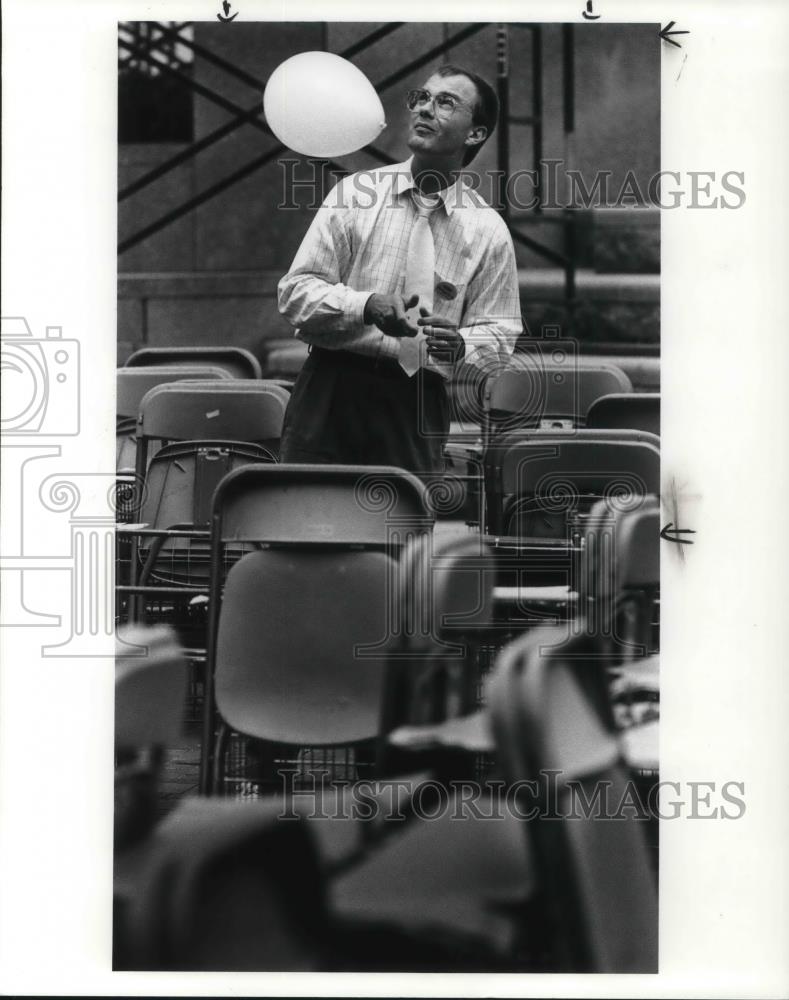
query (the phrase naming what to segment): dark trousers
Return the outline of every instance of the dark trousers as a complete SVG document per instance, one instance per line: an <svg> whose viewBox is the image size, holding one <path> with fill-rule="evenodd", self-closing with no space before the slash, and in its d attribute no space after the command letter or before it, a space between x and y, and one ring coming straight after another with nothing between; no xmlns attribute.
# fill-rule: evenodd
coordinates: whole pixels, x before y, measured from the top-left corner
<svg viewBox="0 0 789 1000"><path fill-rule="evenodd" d="M332 351L313 347L295 384L285 416L280 452L282 463L304 463L396 466L417 474L436 474L444 471L443 448L449 431L449 404L445 382L437 373L421 370L411 378L393 361L379 361L344 351Z"/></svg>

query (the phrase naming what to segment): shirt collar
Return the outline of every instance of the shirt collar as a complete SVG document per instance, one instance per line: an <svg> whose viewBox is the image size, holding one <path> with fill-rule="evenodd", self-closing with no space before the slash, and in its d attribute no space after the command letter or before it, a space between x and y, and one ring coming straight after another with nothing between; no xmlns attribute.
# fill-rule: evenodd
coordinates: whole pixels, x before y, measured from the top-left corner
<svg viewBox="0 0 789 1000"><path fill-rule="evenodd" d="M465 202L464 195L467 189L467 182L462 174L447 188L443 189L438 193L447 215L451 215L453 210L463 206ZM394 174L394 186L396 193L400 195L415 188L415 184L411 170L413 157L392 167Z"/></svg>

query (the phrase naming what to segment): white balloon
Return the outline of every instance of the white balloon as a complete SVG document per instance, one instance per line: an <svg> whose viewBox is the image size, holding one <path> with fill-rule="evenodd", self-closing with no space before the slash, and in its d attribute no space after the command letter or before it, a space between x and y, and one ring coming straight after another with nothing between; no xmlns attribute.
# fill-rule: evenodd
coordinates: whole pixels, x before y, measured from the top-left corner
<svg viewBox="0 0 789 1000"><path fill-rule="evenodd" d="M384 110L378 95L365 75L349 61L335 54L319 51L310 51L293 56L278 66L267 82L263 99L265 116L269 126L280 141L294 151L314 157L333 157L355 152L375 139L386 125Z"/></svg>

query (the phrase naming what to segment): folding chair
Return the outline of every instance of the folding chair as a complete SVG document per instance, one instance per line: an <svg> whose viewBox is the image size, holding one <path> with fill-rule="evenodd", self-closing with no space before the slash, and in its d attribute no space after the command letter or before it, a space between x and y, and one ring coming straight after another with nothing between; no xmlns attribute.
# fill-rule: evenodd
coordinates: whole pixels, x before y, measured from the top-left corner
<svg viewBox="0 0 789 1000"><path fill-rule="evenodd" d="M488 537L500 567L495 596L498 617L505 614L520 632L542 625L568 623L578 616L578 605L585 569L585 541L589 533L589 518L595 503L601 498L614 508L635 509L659 489L659 463L658 438L640 431L594 431L587 428L564 432L540 431L514 432L490 447L486 469Z"/></svg>
<svg viewBox="0 0 789 1000"><path fill-rule="evenodd" d="M433 530L423 485L404 470L380 467L280 465L248 467L228 475L216 491L212 524L209 636L201 779L203 793L215 791L225 772L225 752L231 730L255 739L298 747L346 747L378 736L384 663L390 643L396 556L410 538ZM225 549L251 543L258 548L233 565L222 587Z"/></svg>
<svg viewBox="0 0 789 1000"><path fill-rule="evenodd" d="M611 394L602 396L593 402L587 411L586 426L592 428L627 429L644 431L660 436L660 393L631 393L629 394Z"/></svg>
<svg viewBox="0 0 789 1000"><path fill-rule="evenodd" d="M658 497L648 497L639 509L627 512L604 510L602 504L594 508L590 520L595 522L594 539L588 561L589 568L584 606L590 631L600 635L600 647L607 656L607 672L612 710L625 744L626 756L634 772L634 780L642 798L648 800L653 784L658 780L657 731L660 712L659 650L660 568L659 548L660 528L660 510ZM649 825L648 834L656 855L659 839L659 826L654 819Z"/></svg>
<svg viewBox="0 0 789 1000"><path fill-rule="evenodd" d="M295 379L302 367L309 353L309 346L303 342L292 338L286 341L272 341L265 358L264 367L264 377L269 378L280 378Z"/></svg>
<svg viewBox="0 0 789 1000"><path fill-rule="evenodd" d="M614 500L602 500L592 508L586 526L585 565L581 580L583 613L595 631L606 638L606 652L614 664L626 664L638 659L654 656L659 646L659 619L655 612L659 605L660 567L660 506L658 496L648 495L630 509L624 509Z"/></svg>
<svg viewBox="0 0 789 1000"><path fill-rule="evenodd" d="M132 523L139 512L140 493L143 481L135 476L137 465L137 453L136 424L142 399L150 389L162 384L182 380L196 380L213 381L230 380L231 376L225 369L203 364L194 364L186 366L154 366L143 368L117 368L116 431L116 468L118 475L118 487L116 493L116 518L119 523ZM117 544L118 579L131 583L133 577L131 545L129 535L118 536Z"/></svg>
<svg viewBox="0 0 789 1000"><path fill-rule="evenodd" d="M627 498L660 493L659 439L644 432L579 429L562 433L548 430L516 432L503 438L490 448L486 458L487 534L560 540L566 539L570 515L586 513L598 497L621 495L624 503Z"/></svg>
<svg viewBox="0 0 789 1000"><path fill-rule="evenodd" d="M583 426L588 408L600 396L610 393L627 393L632 391L630 380L617 366L592 359L567 359L562 364L548 363L530 353L514 354L506 367L489 375L481 384L481 422L478 443L468 443L468 430L465 426L453 442L451 437L446 449L447 460L455 477L467 482L468 499L467 512L479 509L479 517L470 519L485 523L483 484L484 472L490 448L505 435L529 428L567 429ZM471 409L479 388L473 381L460 396L471 398ZM558 341L555 356L566 356Z"/></svg>
<svg viewBox="0 0 789 1000"><path fill-rule="evenodd" d="M379 758L381 773L394 774L427 766L445 778L458 767L468 769L469 754L474 772L479 755L489 749L490 740L485 719L478 714L480 699L479 643L493 630L493 593L497 569L492 552L479 536L452 539L439 544L428 536L407 546L399 565L399 641L389 654L383 700Z"/></svg>
<svg viewBox="0 0 789 1000"><path fill-rule="evenodd" d="M568 639L564 631L544 628L506 647L498 658L489 689L490 712L500 760L509 782L533 782L538 816L526 826L541 884L541 897L552 936L554 972L657 972L657 895L639 810L628 804L628 773L610 712L606 711L604 660L597 656L595 638L582 634Z"/></svg>
<svg viewBox="0 0 789 1000"><path fill-rule="evenodd" d="M329 912L334 928L334 971L472 972L546 971L544 951L544 916L534 897L539 875L533 850L522 830L523 823L493 795L484 792L470 805L462 801L462 792L449 787L436 803L421 798L420 813L369 852L360 862L330 878L328 889Z"/></svg>
<svg viewBox="0 0 789 1000"><path fill-rule="evenodd" d="M143 368L119 368L116 372L117 393L116 404L116 416L136 419L142 399L149 390L163 383L190 380L210 381L221 380L229 380L233 377L223 367L207 364L193 364L189 365L167 365L147 366Z"/></svg>
<svg viewBox="0 0 789 1000"><path fill-rule="evenodd" d="M281 803L237 803L195 798L186 800L167 816L140 846L115 858L113 964L114 970L165 971L318 971L329 964L328 944L329 934L323 876L312 838L304 823L281 820Z"/></svg>
<svg viewBox="0 0 789 1000"><path fill-rule="evenodd" d="M143 399L137 424L136 481L143 486L138 520L143 527L135 528L136 551L133 555L132 587L145 588L154 585L170 585L176 588L206 588L210 574L208 535L213 492L225 474L244 464L276 461L288 394L282 387L262 381L225 380L168 383L154 387ZM159 449L149 463L148 456L152 441Z"/></svg>
<svg viewBox="0 0 789 1000"><path fill-rule="evenodd" d="M528 356L514 355L510 366L487 380L483 399L485 419L487 423L486 441L496 435L523 427L552 427L583 426L588 409L595 400L606 394L632 392L632 385L624 373L613 364L589 362L575 365L537 364Z"/></svg>
<svg viewBox="0 0 789 1000"><path fill-rule="evenodd" d="M187 365L162 365L143 368L117 368L116 379L117 392L116 403L116 468L118 472L131 473L135 468L135 445L134 434L141 401L151 388L164 383L185 380L221 380L233 377L225 369L205 364Z"/></svg>
<svg viewBox="0 0 789 1000"><path fill-rule="evenodd" d="M134 352L126 362L126 367L171 366L183 366L190 367L196 364L206 364L226 370L231 378L244 379L258 379L262 377L261 365L251 352L243 348L235 347L184 346L182 347L145 347Z"/></svg>
<svg viewBox="0 0 789 1000"><path fill-rule="evenodd" d="M563 614L569 625L578 614L596 631L612 663L624 665L610 671L625 696L655 690L655 611L659 582L659 503L654 496L634 500L637 509L621 511L617 496L602 500L594 506L584 526L570 584L562 594L560 587L494 587L502 573L502 557L481 538L456 539L434 547L426 541L408 548L401 562L401 606L411 625L401 649L391 654L384 705L382 765L387 774L402 771L406 760L414 767L420 752L435 767L438 760L445 774L461 752L477 756L493 753L493 740L479 692L485 662L479 654L488 646L501 646L510 629L494 610L494 601L506 599L506 608L531 609L535 619L522 621L521 631L541 622L533 606L559 620ZM632 661L639 657L650 657L641 671Z"/></svg>
<svg viewBox="0 0 789 1000"><path fill-rule="evenodd" d="M290 396L281 385L266 381L227 380L222 382L206 381L175 382L154 387L141 403L137 424L137 476L145 477L149 445L151 441L206 441L222 440L257 444L267 449L272 461L277 458L284 415Z"/></svg>
<svg viewBox="0 0 789 1000"><path fill-rule="evenodd" d="M116 645L115 676L115 782L114 843L118 849L138 841L151 829L156 816L157 788L166 748L170 747L180 732L183 718L187 679L185 658L172 630L163 626L152 628L133 626L119 630Z"/></svg>
<svg viewBox="0 0 789 1000"><path fill-rule="evenodd" d="M492 593L496 569L488 549L478 538L455 539L433 547L431 538L417 539L406 548L400 563L399 635L389 654L383 700L379 762L382 775L411 774L415 768L428 773L429 781L414 789L400 816L406 823L384 822L381 835L355 863L329 878L330 911L338 928L336 968L342 971L377 971L395 968L401 971L538 971L543 965L542 915L531 906L536 879L529 847L517 820L475 774L469 775L468 760L492 749L486 714L479 710L479 637L492 627ZM471 803L462 796L475 788L479 793Z"/></svg>

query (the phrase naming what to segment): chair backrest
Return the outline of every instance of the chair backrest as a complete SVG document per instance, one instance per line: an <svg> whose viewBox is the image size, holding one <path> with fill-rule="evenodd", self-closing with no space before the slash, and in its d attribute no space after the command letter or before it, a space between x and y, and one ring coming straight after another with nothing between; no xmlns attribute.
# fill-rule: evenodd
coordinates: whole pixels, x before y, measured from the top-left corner
<svg viewBox="0 0 789 1000"><path fill-rule="evenodd" d="M603 719L585 691L593 674L602 682L602 663L583 659L590 641L585 637L568 640L562 630L539 630L505 647L496 663L490 698L493 729L503 769L510 782L535 781L540 817L523 826L531 835L560 971L585 972L652 972L657 970L657 897L643 829L644 818L631 808L620 809L630 787L614 728Z"/></svg>
<svg viewBox="0 0 789 1000"><path fill-rule="evenodd" d="M155 821L157 792L164 750L177 742L181 732L187 683L187 667L184 654L173 630L163 625L147 628L137 625L120 628L116 637L115 681L115 746L116 756L115 779L114 840L118 849L144 837Z"/></svg>
<svg viewBox="0 0 789 1000"><path fill-rule="evenodd" d="M131 417L136 419L142 399L150 389L160 384L185 380L229 380L233 377L224 368L203 364L196 364L189 366L154 366L142 368L117 368L116 378L117 384L116 412L119 417Z"/></svg>
<svg viewBox="0 0 789 1000"><path fill-rule="evenodd" d="M607 637L609 654L618 658L647 655L656 644L653 634L653 606L659 592L660 578L660 504L657 496L650 495L636 500L630 509L623 509L614 498L599 501L593 508L587 521L579 604L592 631Z"/></svg>
<svg viewBox="0 0 789 1000"><path fill-rule="evenodd" d="M510 367L487 380L484 397L492 429L498 432L523 427L538 427L554 421L570 421L574 425L582 425L592 402L606 394L631 392L632 387L626 375L615 366L605 363L574 365L537 364L519 355L514 355Z"/></svg>
<svg viewBox="0 0 789 1000"><path fill-rule="evenodd" d="M424 485L408 472L388 467L274 465L242 468L224 478L215 495L212 528L212 569L208 652L220 714L233 727L251 736L292 743L326 745L354 742L378 734L384 663L390 643L391 610L396 594L393 558L410 537L432 529ZM221 575L225 548L246 543L266 544L267 548L248 554L232 567L223 588Z"/></svg>
<svg viewBox="0 0 789 1000"><path fill-rule="evenodd" d="M285 389L289 393L291 393L295 384L294 378L278 378L266 378L266 383L273 385L277 385Z"/></svg>
<svg viewBox="0 0 789 1000"><path fill-rule="evenodd" d="M617 393L602 396L592 403L587 412L586 426L592 428L631 429L645 431L660 436L660 393Z"/></svg>
<svg viewBox="0 0 789 1000"><path fill-rule="evenodd" d="M479 536L455 538L439 542L428 536L408 543L398 565L398 597L394 631L397 642L390 656L382 715L382 735L401 725L417 725L442 721L469 713L477 707L478 668L475 656L479 631L489 626L493 617L493 594L497 569L492 552Z"/></svg>
<svg viewBox="0 0 789 1000"><path fill-rule="evenodd" d="M391 467L280 464L239 470L224 479L215 499L213 531L217 546L228 540L244 540L289 545L350 545L399 550L412 536L432 530L433 518L428 508L425 486L414 476L403 470Z"/></svg>
<svg viewBox="0 0 789 1000"><path fill-rule="evenodd" d="M624 507L630 498L660 493L660 456L658 439L644 432L600 431L581 429L564 434L545 431L504 439L497 448L494 465L487 484L489 531L529 537L565 537L569 516L588 510L599 497L618 497Z"/></svg>
<svg viewBox="0 0 789 1000"><path fill-rule="evenodd" d="M641 346L650 353L627 353L627 348L623 354L587 355L582 355L577 359L581 365L597 363L603 361L607 364L614 365L624 372L629 379L635 391L641 393L652 393L660 391L661 381L661 361L658 350L655 354L655 348L645 345ZM629 350L633 351L633 344Z"/></svg>
<svg viewBox="0 0 789 1000"><path fill-rule="evenodd" d="M135 468L136 443L135 439L136 429L136 419L132 417L121 417L116 420L116 471L133 473Z"/></svg>
<svg viewBox="0 0 789 1000"><path fill-rule="evenodd" d="M187 681L187 673L184 655L171 628L161 625L151 628L140 626L127 626L119 631L116 643L115 678L115 745L119 748L135 749L147 746L171 746L179 736L182 724Z"/></svg>
<svg viewBox="0 0 789 1000"><path fill-rule="evenodd" d="M263 971L268 970L317 971L329 958L322 953L328 926L324 881L314 843L304 822L282 822L280 801L238 803L194 797L184 800L162 821L131 868L135 876L116 881L113 968L142 971ZM125 868L122 855L118 867Z"/></svg>
<svg viewBox="0 0 789 1000"><path fill-rule="evenodd" d="M247 554L231 568L226 580L219 618L214 670L216 705L223 719L235 730L249 736L286 743L312 746L346 744L378 735L393 569L392 561L384 552L335 549L268 549Z"/></svg>
<svg viewBox="0 0 789 1000"><path fill-rule="evenodd" d="M224 477L235 469L249 464L271 462L272 458L262 445L220 440L178 442L161 448L152 459L147 472L140 510L140 520L151 528L166 529L181 525L208 528L211 521L213 494ZM187 542L182 538L174 547Z"/></svg>
<svg viewBox="0 0 789 1000"><path fill-rule="evenodd" d="M145 347L134 352L126 362L126 367L166 366L185 366L190 367L196 364L206 364L225 369L231 377L242 379L257 379L262 377L261 367L256 357L247 349L236 347L182 346L180 347Z"/></svg>
<svg viewBox="0 0 789 1000"><path fill-rule="evenodd" d="M295 378L301 370L309 352L309 348L306 343L296 340L290 340L285 344L275 347L268 351L265 361L265 368L264 375L268 376L289 377Z"/></svg>
<svg viewBox="0 0 789 1000"><path fill-rule="evenodd" d="M220 382L179 382L155 386L142 400L138 422L138 437L171 440L233 440L247 442L279 441L289 394L282 386L265 381L248 381L228 380Z"/></svg>
<svg viewBox="0 0 789 1000"><path fill-rule="evenodd" d="M207 441L203 442L180 442L163 447L151 460L147 470L139 513L135 519L153 529L169 531L207 530L210 526L214 493L224 477L233 470L255 463L269 463L274 460L265 446L231 441ZM176 534L157 538L141 536L138 553L144 565L140 582L189 586L205 586L212 576L210 539ZM250 545L240 545L224 555L226 560L236 559L250 549Z"/></svg>

